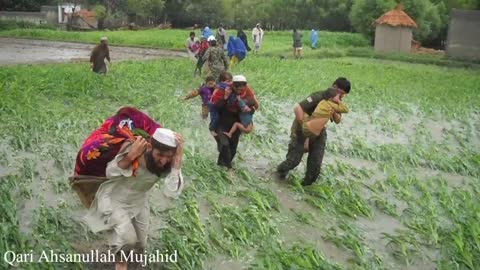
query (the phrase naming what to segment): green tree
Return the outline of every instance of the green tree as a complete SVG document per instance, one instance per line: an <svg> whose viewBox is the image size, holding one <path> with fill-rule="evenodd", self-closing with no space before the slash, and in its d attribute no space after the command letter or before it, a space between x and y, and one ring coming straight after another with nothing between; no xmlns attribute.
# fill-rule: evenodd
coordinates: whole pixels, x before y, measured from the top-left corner
<svg viewBox="0 0 480 270"><path fill-rule="evenodd" d="M40 9L42 5L53 5L57 4L58 0L0 0L0 10L11 11L40 11Z"/></svg>
<svg viewBox="0 0 480 270"><path fill-rule="evenodd" d="M104 29L103 24L104 26L104 20L105 20L107 16L107 12L105 7L102 5L96 5L93 9L95 12L97 17L98 23L98 28L100 29Z"/></svg>
<svg viewBox="0 0 480 270"><path fill-rule="evenodd" d="M127 0L127 13L131 17L135 18L135 22L144 24L148 22L152 22L157 24L160 20L165 3L163 0Z"/></svg>
<svg viewBox="0 0 480 270"><path fill-rule="evenodd" d="M363 34L367 37L373 40L373 36L375 31L374 21L381 16L387 11L391 9L395 6L395 2L392 0L356 0L353 4L350 16L353 28L357 31Z"/></svg>

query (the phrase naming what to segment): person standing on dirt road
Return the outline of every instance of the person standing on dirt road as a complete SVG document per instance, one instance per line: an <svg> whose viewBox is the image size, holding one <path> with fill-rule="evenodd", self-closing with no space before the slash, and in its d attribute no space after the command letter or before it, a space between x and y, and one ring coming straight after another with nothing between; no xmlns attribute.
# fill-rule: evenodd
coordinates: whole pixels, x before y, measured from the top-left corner
<svg viewBox="0 0 480 270"><path fill-rule="evenodd" d="M340 76L333 84L333 88L337 89L337 93L332 93L332 91L319 91L311 94L306 99L295 105L294 110L295 114L295 118L292 125L290 138L286 160L281 163L277 168L277 173L280 178L285 179L289 171L295 168L301 162L304 152L304 145L306 138L302 130L304 114L312 115L320 101L332 98L337 94L340 94L340 100L350 92L351 84L346 78ZM317 137L309 142L307 165L306 172L302 185L308 186L314 183L320 174L325 148L327 136L326 129L323 129ZM338 124L341 120L341 114L333 112L331 120Z"/></svg>
<svg viewBox="0 0 480 270"><path fill-rule="evenodd" d="M111 61L109 53L108 42L107 37L102 37L100 42L92 51L90 58L90 60L92 71L101 74L106 74L108 70L104 60L107 59L111 66Z"/></svg>

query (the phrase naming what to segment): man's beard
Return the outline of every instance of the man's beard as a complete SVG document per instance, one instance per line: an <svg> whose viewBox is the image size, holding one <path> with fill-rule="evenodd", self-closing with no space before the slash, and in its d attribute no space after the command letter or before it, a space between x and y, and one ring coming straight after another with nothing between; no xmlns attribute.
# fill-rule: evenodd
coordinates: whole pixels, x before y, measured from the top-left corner
<svg viewBox="0 0 480 270"><path fill-rule="evenodd" d="M148 151L145 151L144 156L147 169L149 171L154 174L158 176L160 176L164 173L166 173L170 172L171 167L171 163L168 163L166 164L162 167L157 164L154 160L152 150Z"/></svg>

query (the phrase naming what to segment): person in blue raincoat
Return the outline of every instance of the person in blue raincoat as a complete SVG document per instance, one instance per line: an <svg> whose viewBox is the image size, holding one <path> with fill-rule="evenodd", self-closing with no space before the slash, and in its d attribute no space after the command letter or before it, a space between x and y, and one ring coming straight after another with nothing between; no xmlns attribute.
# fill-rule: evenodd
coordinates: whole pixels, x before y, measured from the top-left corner
<svg viewBox="0 0 480 270"><path fill-rule="evenodd" d="M314 29L312 29L310 36L311 45L312 49L316 49L318 45L319 37L318 32Z"/></svg>
<svg viewBox="0 0 480 270"><path fill-rule="evenodd" d="M246 56L247 52L245 45L241 39L237 37L237 38L232 37L234 36L230 36L229 39L227 47L228 52L228 56L229 56L231 60L230 62L230 66L232 66L238 63L243 60Z"/></svg>
<svg viewBox="0 0 480 270"><path fill-rule="evenodd" d="M212 36L214 35L212 30L207 26L202 30L202 36L208 39L208 37Z"/></svg>

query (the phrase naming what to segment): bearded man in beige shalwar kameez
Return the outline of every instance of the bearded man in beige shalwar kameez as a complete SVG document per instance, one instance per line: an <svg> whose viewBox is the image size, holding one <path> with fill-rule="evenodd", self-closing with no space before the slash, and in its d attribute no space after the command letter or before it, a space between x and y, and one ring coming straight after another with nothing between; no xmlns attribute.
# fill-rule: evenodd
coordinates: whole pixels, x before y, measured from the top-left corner
<svg viewBox="0 0 480 270"><path fill-rule="evenodd" d="M134 250L142 252L146 245L149 223L149 217L148 192L160 178L165 178L164 194L169 197L177 197L183 188L183 180L181 172L183 149L183 139L181 135L165 128L158 128L148 143L143 137L136 137L134 142L127 142L123 144L120 151L112 161L107 164L106 175L109 180L101 184L98 190L85 218L88 225L93 232L109 231L109 244L112 250L116 253L122 250L127 252ZM127 269L128 262L123 262L116 260L116 270ZM138 160L139 167L135 170L132 165L134 160Z"/></svg>

